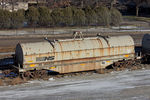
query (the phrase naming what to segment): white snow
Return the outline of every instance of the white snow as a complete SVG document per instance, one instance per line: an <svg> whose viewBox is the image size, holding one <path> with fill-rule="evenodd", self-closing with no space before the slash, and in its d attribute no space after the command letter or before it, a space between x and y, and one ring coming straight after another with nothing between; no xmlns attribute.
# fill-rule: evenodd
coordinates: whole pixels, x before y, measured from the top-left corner
<svg viewBox="0 0 150 100"><path fill-rule="evenodd" d="M133 89L138 88L144 86L150 86L150 70L131 71L125 70L127 71L114 72L110 74L96 74L85 76L79 76L71 77L73 78L68 77L61 79L56 79L50 78L49 81L41 81L35 80L37 81L31 81L27 84L24 84L16 86L6 87L8 86L2 87L0 87L0 100L17 100L15 99L22 100L28 99L31 100L40 100L42 99L49 100L50 97L51 99L52 100L86 100L88 99L93 100L100 98L104 98L101 100L109 100L109 98L112 100L121 100L117 98L121 98L118 94L122 91L126 90L127 89ZM125 99L123 100L139 100L143 98L142 100L147 100L148 97L141 97L142 95L143 94L136 96L134 95L130 97L124 97ZM149 93L146 94L144 95L149 96Z"/></svg>
<svg viewBox="0 0 150 100"><path fill-rule="evenodd" d="M56 80L53 78L54 77L47 79L50 81Z"/></svg>
<svg viewBox="0 0 150 100"><path fill-rule="evenodd" d="M148 28L139 27L135 26L121 26L119 27L105 28L101 27L83 28L78 28L66 29L68 28L64 29L66 28L62 29L61 28L59 29L37 29L33 30L35 29L25 30L14 30L4 31L0 31L0 36L3 35L1 36L5 35L3 36L15 35L13 36L22 35L39 35L54 34L58 34L69 33L73 33L75 31L80 31L84 33L96 33L111 32L133 32L137 31L139 32L150 31L150 29Z"/></svg>
<svg viewBox="0 0 150 100"><path fill-rule="evenodd" d="M117 27L112 27L112 29L137 29L139 27L133 26L121 26Z"/></svg>

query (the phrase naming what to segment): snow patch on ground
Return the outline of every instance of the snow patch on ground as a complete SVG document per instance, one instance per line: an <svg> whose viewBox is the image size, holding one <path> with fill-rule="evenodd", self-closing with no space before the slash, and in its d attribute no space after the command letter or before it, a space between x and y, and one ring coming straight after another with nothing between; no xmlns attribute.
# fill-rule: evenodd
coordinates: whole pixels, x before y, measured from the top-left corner
<svg viewBox="0 0 150 100"><path fill-rule="evenodd" d="M137 31L139 32L150 31L149 28L146 28L134 26L121 26L119 27L105 28L101 27L83 28L78 28L66 29L68 28L64 29L66 28L58 29L51 29L53 28L47 29L37 29L33 30L35 29L25 30L14 30L2 31L1 29L0 34L0 36L7 36L11 35L9 36L14 35L14 36L23 35L41 35L54 34L58 34L69 33L73 33L75 31L80 31L84 33L96 33L111 32L133 32Z"/></svg>
<svg viewBox="0 0 150 100"><path fill-rule="evenodd" d="M59 100L57 99L61 98L61 100L71 100L69 99L76 100L85 100L90 99L95 100L99 98L104 98L101 100L110 100L109 98L111 98L111 100L120 100L120 99L117 98L121 98L118 94L122 91L128 89L134 89L138 87L138 88L144 86L150 86L150 70L131 71L125 70L127 71L114 72L110 74L106 74L102 75L98 74L88 75L90 76L85 76L71 77L73 78L68 77L63 79L56 79L50 78L49 81L42 81L34 80L36 81L31 81L27 84L19 85L20 86L2 87L0 89L0 99L4 100L14 100L19 99L26 100L24 99L37 100L44 99L46 100L50 98L54 100ZM143 100L147 100L148 97L141 97L142 93L141 95L134 95L130 97L125 97L122 100L135 100L136 97L138 98L136 100L141 100L139 99L143 98ZM149 93L146 95L149 96Z"/></svg>
<svg viewBox="0 0 150 100"><path fill-rule="evenodd" d="M112 29L137 29L139 27L135 26L121 26L117 27L112 27Z"/></svg>
<svg viewBox="0 0 150 100"><path fill-rule="evenodd" d="M47 80L51 81L56 80L54 78L50 78Z"/></svg>

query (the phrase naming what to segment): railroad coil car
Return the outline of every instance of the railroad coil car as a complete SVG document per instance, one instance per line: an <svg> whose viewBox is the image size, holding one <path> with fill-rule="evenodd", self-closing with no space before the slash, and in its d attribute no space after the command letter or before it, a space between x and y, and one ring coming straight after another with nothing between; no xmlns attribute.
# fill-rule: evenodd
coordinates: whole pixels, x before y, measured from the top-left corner
<svg viewBox="0 0 150 100"><path fill-rule="evenodd" d="M81 39L82 38L76 39L72 39L60 40L53 42L49 41L33 43L19 43L16 47L15 56L16 54L15 61L19 67L19 72L25 72L31 70L39 70L43 69L50 70L61 73L77 72L82 71L94 70L104 68L120 60L135 59L134 42L131 36L127 35L124 36L114 36L108 37L100 36L91 38L87 38Z"/></svg>
<svg viewBox="0 0 150 100"><path fill-rule="evenodd" d="M142 43L142 56L144 57L142 57L144 61L148 61L148 60L150 56L150 34L146 34L143 36Z"/></svg>

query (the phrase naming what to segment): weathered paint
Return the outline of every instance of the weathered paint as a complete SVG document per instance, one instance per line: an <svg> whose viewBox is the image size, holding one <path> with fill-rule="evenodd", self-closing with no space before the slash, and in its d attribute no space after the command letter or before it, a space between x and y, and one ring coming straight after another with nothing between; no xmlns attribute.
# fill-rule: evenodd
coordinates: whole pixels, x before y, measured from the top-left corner
<svg viewBox="0 0 150 100"><path fill-rule="evenodd" d="M33 69L50 69L54 71L56 71L60 73L64 73L80 71L92 70L102 68L104 68L109 65L116 61L123 59L130 59L134 58L134 44L133 39L129 36L117 36L113 37L109 37L107 38L101 37L92 38L78 39L73 40L75 39L60 40L55 42L54 45L54 49L49 42L30 43L20 44L19 48L16 48L16 52L18 50L22 50L23 53L19 55L23 55L24 60L22 62L23 68L25 68L25 70L31 70L31 68L28 68L29 64L36 64ZM42 58L46 60L43 61L36 61L37 56ZM48 58L54 57L54 59L52 60Z"/></svg>
<svg viewBox="0 0 150 100"><path fill-rule="evenodd" d="M35 64L30 64L30 67L35 67Z"/></svg>

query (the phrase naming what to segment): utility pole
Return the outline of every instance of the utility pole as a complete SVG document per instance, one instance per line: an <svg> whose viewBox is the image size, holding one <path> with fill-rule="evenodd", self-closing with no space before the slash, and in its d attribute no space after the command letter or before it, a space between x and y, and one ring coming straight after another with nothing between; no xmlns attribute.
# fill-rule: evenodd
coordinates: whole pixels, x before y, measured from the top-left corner
<svg viewBox="0 0 150 100"><path fill-rule="evenodd" d="M81 7L82 9L84 5L82 4L84 4L83 1L84 0L81 0Z"/></svg>
<svg viewBox="0 0 150 100"><path fill-rule="evenodd" d="M36 0L37 7L37 9L39 5L39 1L37 0Z"/></svg>

